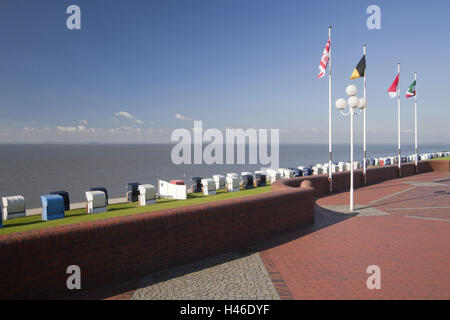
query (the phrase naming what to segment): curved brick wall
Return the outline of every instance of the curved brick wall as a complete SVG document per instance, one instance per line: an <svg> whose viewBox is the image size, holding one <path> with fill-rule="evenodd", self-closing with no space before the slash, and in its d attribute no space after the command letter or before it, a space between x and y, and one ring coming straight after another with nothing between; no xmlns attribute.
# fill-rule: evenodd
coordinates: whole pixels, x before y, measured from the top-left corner
<svg viewBox="0 0 450 320"><path fill-rule="evenodd" d="M83 289L93 288L119 281L132 279L142 275L226 251L241 248L279 234L314 222L314 197L329 193L328 177L323 175L282 180L274 184L270 193L187 207L101 220L39 230L0 236L0 299L17 298L31 298L62 297L70 293L66 288L66 268L70 265L80 265ZM370 184L398 177L398 170L396 166L367 169L367 183ZM424 161L419 164L419 172L425 172L434 170L449 171L450 161ZM334 191L346 191L349 186L349 172L333 174ZM409 163L403 165L402 176L415 174L415 165ZM355 173L355 187L363 186L363 173L358 169Z"/></svg>
<svg viewBox="0 0 450 320"><path fill-rule="evenodd" d="M118 281L131 279L152 272L230 250L238 249L263 240L267 238L314 222L314 190L310 188L294 188L286 187L271 193L149 213L82 223L27 232L0 236L0 298L39 298L57 296L68 294L66 287L66 268L70 265L80 265L82 276L82 288L87 289Z"/></svg>

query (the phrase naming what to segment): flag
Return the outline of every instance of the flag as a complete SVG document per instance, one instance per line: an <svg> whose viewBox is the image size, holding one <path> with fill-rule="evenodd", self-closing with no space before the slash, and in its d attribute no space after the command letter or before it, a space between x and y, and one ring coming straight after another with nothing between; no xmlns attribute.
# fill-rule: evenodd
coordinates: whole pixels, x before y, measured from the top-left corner
<svg viewBox="0 0 450 320"><path fill-rule="evenodd" d="M414 81L409 87L406 94L406 98L408 98L412 97L416 95L416 91L415 89L416 85L416 81Z"/></svg>
<svg viewBox="0 0 450 320"><path fill-rule="evenodd" d="M319 66L319 74L317 78L318 79L322 78L325 74L326 70L330 57L330 53L331 39L329 38L325 48L323 52L321 60Z"/></svg>
<svg viewBox="0 0 450 320"><path fill-rule="evenodd" d="M399 73L396 78L388 90L388 92L391 98L395 98L397 95L397 90L399 79Z"/></svg>
<svg viewBox="0 0 450 320"><path fill-rule="evenodd" d="M354 70L350 78L352 80L357 78L362 77L365 75L366 64L365 55L363 55L363 56Z"/></svg>

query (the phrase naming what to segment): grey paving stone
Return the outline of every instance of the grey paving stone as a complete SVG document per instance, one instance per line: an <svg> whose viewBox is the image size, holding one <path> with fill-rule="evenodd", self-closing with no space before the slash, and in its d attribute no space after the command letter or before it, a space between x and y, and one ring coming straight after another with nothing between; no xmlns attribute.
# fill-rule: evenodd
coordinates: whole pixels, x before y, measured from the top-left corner
<svg viewBox="0 0 450 320"><path fill-rule="evenodd" d="M417 187L447 187L448 185L446 184L434 182L411 182L407 181L403 183L405 183L410 184Z"/></svg>
<svg viewBox="0 0 450 320"><path fill-rule="evenodd" d="M132 299L139 300L242 300L248 299L263 300L281 299L272 283L268 273L258 254L243 255L238 253L227 253L197 262L152 274L142 280L139 288L133 294Z"/></svg>
<svg viewBox="0 0 450 320"><path fill-rule="evenodd" d="M354 210L352 213L349 209L349 205L331 205L329 206L322 206L320 207L324 209L330 214L341 214L359 216L389 216L389 214L385 212L370 206L366 205L354 205Z"/></svg>

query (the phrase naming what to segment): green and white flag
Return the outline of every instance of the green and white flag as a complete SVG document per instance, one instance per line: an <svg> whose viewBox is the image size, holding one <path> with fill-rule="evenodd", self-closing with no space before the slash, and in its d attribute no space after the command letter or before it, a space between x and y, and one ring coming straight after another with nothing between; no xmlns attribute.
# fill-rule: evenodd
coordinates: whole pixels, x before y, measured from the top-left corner
<svg viewBox="0 0 450 320"><path fill-rule="evenodd" d="M416 88L415 90L416 85L416 81L414 81L409 87L406 94L406 98L408 98L412 97L416 95Z"/></svg>

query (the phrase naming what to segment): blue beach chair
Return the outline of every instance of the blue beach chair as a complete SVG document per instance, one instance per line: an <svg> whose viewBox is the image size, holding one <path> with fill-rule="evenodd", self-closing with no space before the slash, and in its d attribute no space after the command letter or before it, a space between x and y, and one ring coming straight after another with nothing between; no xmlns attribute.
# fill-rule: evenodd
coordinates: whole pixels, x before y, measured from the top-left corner
<svg viewBox="0 0 450 320"><path fill-rule="evenodd" d="M64 201L65 212L66 211L70 211L70 202L69 193L66 191L54 191L49 193L51 194L49 195L59 195L63 197Z"/></svg>
<svg viewBox="0 0 450 320"><path fill-rule="evenodd" d="M45 195L41 196L42 208L42 220L47 221L65 218L65 208L64 199L61 195L53 194Z"/></svg>

